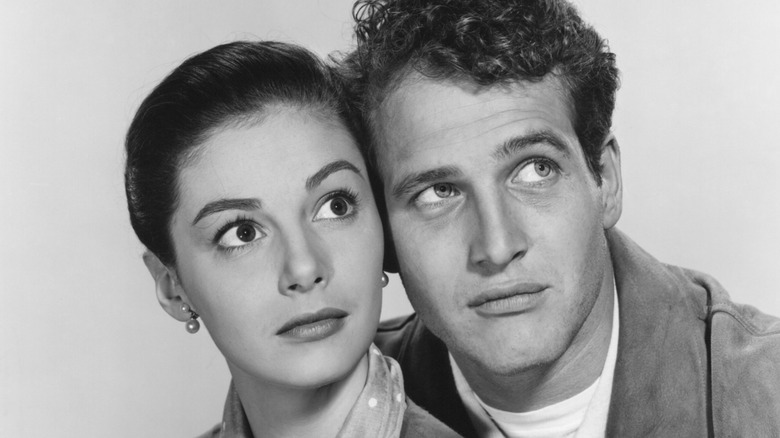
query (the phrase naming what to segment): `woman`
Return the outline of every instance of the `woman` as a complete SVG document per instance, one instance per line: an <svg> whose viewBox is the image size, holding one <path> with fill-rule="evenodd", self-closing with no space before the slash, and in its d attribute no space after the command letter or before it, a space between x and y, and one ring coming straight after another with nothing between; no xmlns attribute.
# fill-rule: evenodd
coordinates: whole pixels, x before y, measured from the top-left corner
<svg viewBox="0 0 780 438"><path fill-rule="evenodd" d="M382 272L382 232L365 165L357 145L362 133L350 116L337 77L309 51L289 44L270 42L236 42L216 47L189 59L164 79L142 103L129 129L126 141L126 189L132 226L148 250L143 259L155 281L158 300L171 316L186 323L187 332L196 333L201 319L226 360L232 377L223 422L207 436L372 436L456 436L441 423L405 399L399 366L371 345L380 314L381 290L388 280Z"/></svg>

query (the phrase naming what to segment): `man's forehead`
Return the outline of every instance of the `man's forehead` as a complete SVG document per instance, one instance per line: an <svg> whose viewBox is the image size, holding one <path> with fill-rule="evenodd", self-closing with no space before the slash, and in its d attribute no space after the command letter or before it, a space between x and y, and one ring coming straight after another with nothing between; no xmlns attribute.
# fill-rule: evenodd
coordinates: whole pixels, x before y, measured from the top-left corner
<svg viewBox="0 0 780 438"><path fill-rule="evenodd" d="M489 131L503 128L516 122L527 121L531 127L535 120L555 121L558 126L571 126L572 114L567 92L559 77L552 74L537 82L521 81L500 83L484 86L467 81L454 79L438 80L412 74L396 86L384 99L375 114L377 158L384 177L400 162L405 162L433 147L473 140L469 137L489 136Z"/></svg>
<svg viewBox="0 0 780 438"><path fill-rule="evenodd" d="M380 98L376 104L377 109L381 112L386 110L388 103L399 103L410 97L414 96L419 90L427 88L437 88L441 90L460 91L473 94L481 94L493 92L502 92L508 95L519 95L528 87L544 88L546 92L553 93L565 100L570 100L569 88L562 72L556 68L544 76L525 79L513 79L509 78L489 84L480 84L470 78L460 75L454 75L440 78L427 76L415 70L401 72L395 75L395 79L389 80L384 92L380 92Z"/></svg>

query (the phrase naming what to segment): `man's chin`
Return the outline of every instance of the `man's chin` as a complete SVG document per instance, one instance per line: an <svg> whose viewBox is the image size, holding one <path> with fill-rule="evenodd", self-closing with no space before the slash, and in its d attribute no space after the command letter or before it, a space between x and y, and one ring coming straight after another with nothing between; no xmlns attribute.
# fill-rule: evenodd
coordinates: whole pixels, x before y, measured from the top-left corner
<svg viewBox="0 0 780 438"><path fill-rule="evenodd" d="M519 346L513 348L510 343L498 343L494 346L484 345L480 348L474 349L461 355L453 353L456 360L460 357L470 363L468 366L475 367L483 375L491 375L495 377L515 377L522 374L542 372L561 355L554 352L549 344L530 349ZM461 366L462 359L457 363Z"/></svg>
<svg viewBox="0 0 780 438"><path fill-rule="evenodd" d="M481 368L493 375L497 377L515 377L519 375L530 373L542 372L553 360L538 354L529 355L530 354L510 355L487 356L479 359Z"/></svg>
<svg viewBox="0 0 780 438"><path fill-rule="evenodd" d="M532 372L540 372L544 370L549 363L548 361L542 361L537 358L533 360L524 360L508 361L502 366L493 366L492 373L497 376L506 377L514 377Z"/></svg>

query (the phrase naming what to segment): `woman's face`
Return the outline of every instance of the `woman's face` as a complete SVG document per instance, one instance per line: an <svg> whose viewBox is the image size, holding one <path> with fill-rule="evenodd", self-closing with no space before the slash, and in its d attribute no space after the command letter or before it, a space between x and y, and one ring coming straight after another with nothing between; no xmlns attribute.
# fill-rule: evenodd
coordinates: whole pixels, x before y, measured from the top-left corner
<svg viewBox="0 0 780 438"><path fill-rule="evenodd" d="M380 222L363 160L353 139L342 123L307 109L277 107L262 121L251 126L227 127L214 133L197 151L196 157L179 174L179 204L172 219L171 229L177 261L176 272L184 298L200 316L234 373L239 371L259 382L296 387L316 387L342 378L355 367L373 338L380 315L383 242Z"/></svg>

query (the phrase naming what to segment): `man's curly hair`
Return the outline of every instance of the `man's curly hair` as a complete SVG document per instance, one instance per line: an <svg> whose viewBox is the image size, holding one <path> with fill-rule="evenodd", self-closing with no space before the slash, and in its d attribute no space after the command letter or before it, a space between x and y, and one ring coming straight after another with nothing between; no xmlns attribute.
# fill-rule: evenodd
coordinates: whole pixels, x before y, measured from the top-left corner
<svg viewBox="0 0 780 438"><path fill-rule="evenodd" d="M377 110L388 95L411 73L415 72L432 79L466 81L485 86L522 81L538 82L549 73L556 74L568 91L573 112L573 124L591 172L600 185L600 162L601 144L609 132L619 80L614 54L610 52L606 42L592 27L582 21L575 7L565 0L358 0L353 7L353 15L356 21L357 48L343 60L344 71L350 78L354 101L368 126L371 138L363 150L371 166L378 166L376 154L378 125L375 120Z"/></svg>

